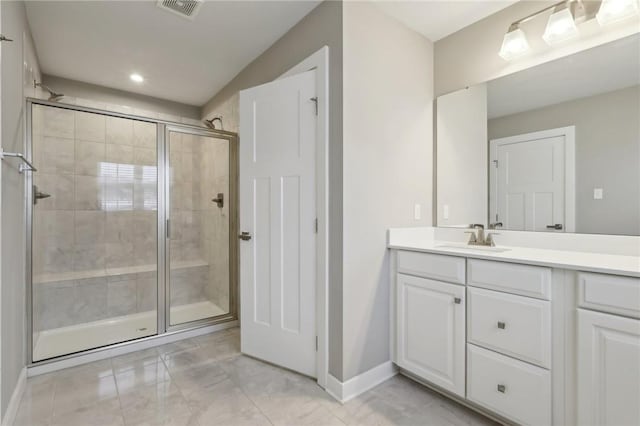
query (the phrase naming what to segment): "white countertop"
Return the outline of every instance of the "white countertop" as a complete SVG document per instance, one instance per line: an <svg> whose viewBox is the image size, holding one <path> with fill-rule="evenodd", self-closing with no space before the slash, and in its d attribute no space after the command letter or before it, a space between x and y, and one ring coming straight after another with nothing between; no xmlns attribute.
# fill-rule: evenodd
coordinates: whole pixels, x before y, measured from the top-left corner
<svg viewBox="0 0 640 426"><path fill-rule="evenodd" d="M427 240L423 238L413 238L407 234L403 236L390 239L389 248L460 256L464 257L535 265L574 270L640 277L640 257L636 256L547 249L497 245L497 248L509 249L503 252L484 251L480 248L472 249L466 248L463 243L437 240Z"/></svg>

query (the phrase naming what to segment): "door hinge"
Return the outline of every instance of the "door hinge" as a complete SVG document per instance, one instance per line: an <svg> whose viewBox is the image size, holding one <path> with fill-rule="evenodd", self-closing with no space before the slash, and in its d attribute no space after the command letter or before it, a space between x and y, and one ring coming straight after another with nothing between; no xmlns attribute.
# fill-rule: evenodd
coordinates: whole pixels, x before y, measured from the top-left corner
<svg viewBox="0 0 640 426"><path fill-rule="evenodd" d="M498 220L498 214L496 214L495 217L496 222L498 222L499 218Z"/></svg>
<svg viewBox="0 0 640 426"><path fill-rule="evenodd" d="M316 235L318 232L318 220L316 217L314 224L314 228Z"/></svg>
<svg viewBox="0 0 640 426"><path fill-rule="evenodd" d="M318 113L318 98L317 96L315 97L310 98L311 101L314 102L315 108L315 114L317 117Z"/></svg>
<svg viewBox="0 0 640 426"><path fill-rule="evenodd" d="M315 339L315 349L317 353L318 350L318 336L316 336Z"/></svg>

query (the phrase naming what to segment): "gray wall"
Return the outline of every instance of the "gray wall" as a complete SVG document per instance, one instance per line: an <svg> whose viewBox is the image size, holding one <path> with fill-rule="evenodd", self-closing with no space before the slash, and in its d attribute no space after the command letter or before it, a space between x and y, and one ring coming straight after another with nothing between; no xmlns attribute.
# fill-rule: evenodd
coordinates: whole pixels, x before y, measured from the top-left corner
<svg viewBox="0 0 640 426"><path fill-rule="evenodd" d="M556 2L555 0L543 0L537 1L523 0L440 40L435 43L435 92L437 96L480 83L565 56L630 35L638 31L638 19L632 19L607 27L606 32L593 20L580 25L580 37L566 44L551 47L545 44L542 37L547 20L545 15L523 24L522 28L528 36L528 41L531 47L530 53L516 60L508 62L498 56L503 37L511 23ZM588 7L597 7L598 3L591 0L587 0Z"/></svg>
<svg viewBox="0 0 640 426"><path fill-rule="evenodd" d="M202 117L212 117L220 112L228 102L237 102L238 91L274 80L282 74L324 46L329 46L329 89L330 93L329 142L329 284L329 372L340 380L343 376L342 367L342 234L342 3L337 1L325 1L318 6L261 55L239 73L234 79L203 106ZM234 129L234 123L229 123L225 119L225 129Z"/></svg>
<svg viewBox="0 0 640 426"><path fill-rule="evenodd" d="M343 381L347 380L390 360L390 271L386 235L390 227L430 226L432 221L433 107L433 45L429 40L384 13L372 2L344 2L343 9L343 86L343 174L343 257ZM421 205L421 218L414 218L414 204Z"/></svg>
<svg viewBox="0 0 640 426"><path fill-rule="evenodd" d="M625 89L562 103L530 111L493 119L488 121L488 133L490 139L573 125L576 127L576 232L627 235L640 235L640 115L640 85ZM604 188L603 200L593 200L593 188Z"/></svg>
<svg viewBox="0 0 640 426"><path fill-rule="evenodd" d="M87 83L49 75L43 75L43 82L55 91L59 93L63 93L67 96L116 105L125 106L137 109L157 112L182 117L194 119L200 119L200 107L147 96ZM64 97L60 102L65 102Z"/></svg>
<svg viewBox="0 0 640 426"><path fill-rule="evenodd" d="M1 261L1 353L1 407L0 414L4 417L9 402L26 359L25 351L27 334L26 330L25 275L25 175L18 173L19 160L8 158L2 161L2 202L1 225L2 244ZM37 63L23 3L2 1L0 7L2 33L15 41L2 43L1 76L1 110L2 146L6 151L17 152L24 152L23 128L24 124L24 96L34 96L32 85L24 85L34 78L39 78ZM25 77L26 83L23 79L23 63L27 64Z"/></svg>

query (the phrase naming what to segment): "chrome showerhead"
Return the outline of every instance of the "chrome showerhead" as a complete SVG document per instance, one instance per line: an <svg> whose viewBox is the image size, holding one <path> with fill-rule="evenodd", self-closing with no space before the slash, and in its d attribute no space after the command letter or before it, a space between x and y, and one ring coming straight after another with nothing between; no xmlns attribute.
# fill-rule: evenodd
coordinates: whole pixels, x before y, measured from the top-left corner
<svg viewBox="0 0 640 426"><path fill-rule="evenodd" d="M44 84L35 82L33 86L38 86L46 90L49 94L50 95L48 99L50 101L57 101L63 97L64 97L64 94L55 92L50 88Z"/></svg>
<svg viewBox="0 0 640 426"><path fill-rule="evenodd" d="M220 123L220 130L224 129L223 128L222 117L220 116L216 117L215 117L209 120L207 119L203 120L203 123L209 128L214 130L218 130L215 126L214 122L217 121L221 122Z"/></svg>

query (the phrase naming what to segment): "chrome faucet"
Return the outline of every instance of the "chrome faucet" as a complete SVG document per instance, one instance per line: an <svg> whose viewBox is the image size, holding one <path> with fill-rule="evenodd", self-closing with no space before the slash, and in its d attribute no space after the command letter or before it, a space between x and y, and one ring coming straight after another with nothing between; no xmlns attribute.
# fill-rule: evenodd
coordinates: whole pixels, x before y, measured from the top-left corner
<svg viewBox="0 0 640 426"><path fill-rule="evenodd" d="M470 231L465 231L465 233L471 234L468 245L482 246L495 246L495 243L493 239L493 235L497 235L499 233L488 233L485 235L484 229L484 225L480 224L473 224L469 226L474 230Z"/></svg>

